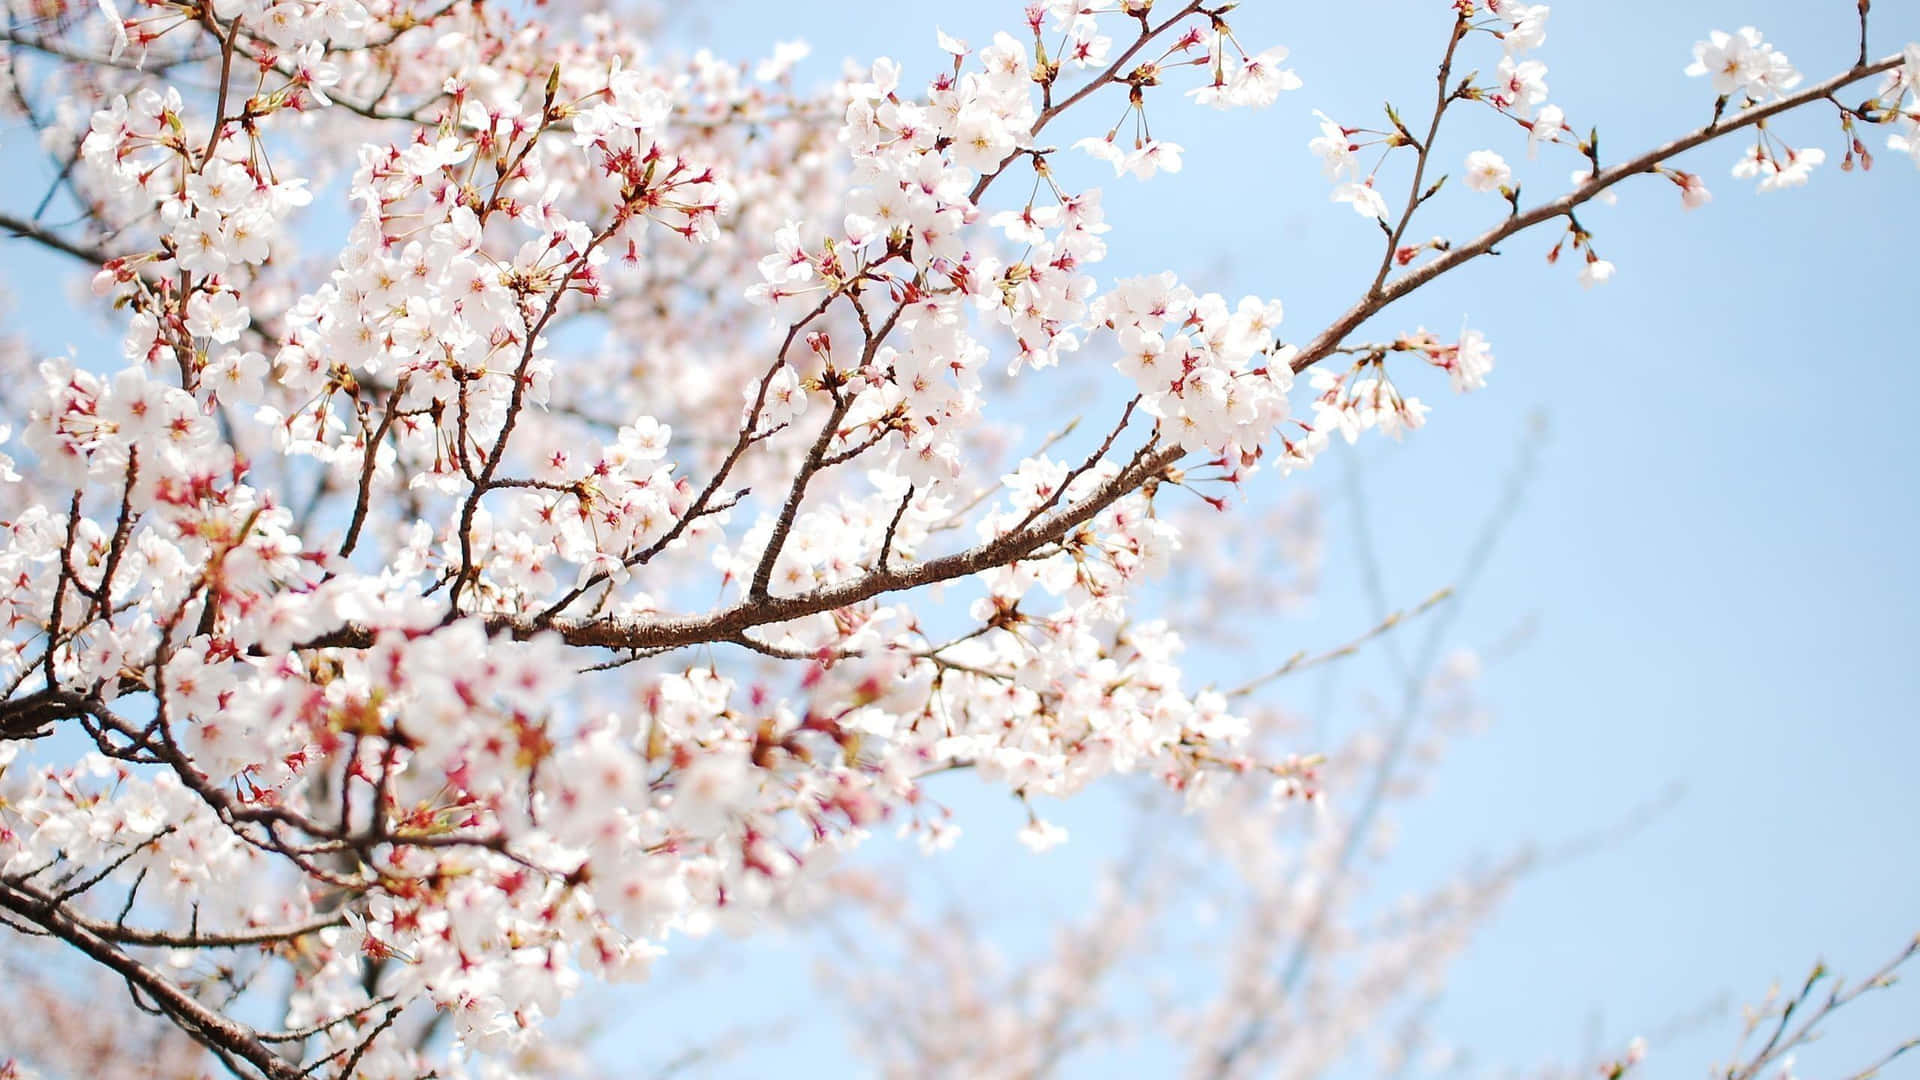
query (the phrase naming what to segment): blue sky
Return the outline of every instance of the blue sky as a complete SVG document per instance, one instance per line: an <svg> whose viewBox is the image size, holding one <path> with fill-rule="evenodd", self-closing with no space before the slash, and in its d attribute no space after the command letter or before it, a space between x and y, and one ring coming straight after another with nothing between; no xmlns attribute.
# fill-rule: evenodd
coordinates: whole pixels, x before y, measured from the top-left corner
<svg viewBox="0 0 1920 1080"><path fill-rule="evenodd" d="M1672 187L1651 179L1625 188L1622 205L1581 215L1619 275L1592 293L1540 258L1552 237L1524 237L1411 301L1380 325L1451 332L1465 318L1491 338L1500 362L1485 392L1456 398L1435 378L1403 381L1435 406L1428 428L1396 448L1375 442L1364 456L1367 502L1390 601L1407 605L1450 583L1530 415L1544 412L1552 431L1524 507L1454 626L1459 644L1488 646L1533 619L1530 644L1488 671L1493 728L1455 750L1434 793L1401 821L1401 854L1383 887L1414 888L1476 858L1587 833L1679 782L1684 797L1648 828L1591 856L1530 878L1457 967L1434 1023L1489 1067L1579 1056L1596 1026L1613 1045L1727 995L1744 1002L1820 957L1861 974L1920 928L1920 861L1914 858L1920 694L1920 488L1910 402L1920 399L1912 312L1920 172L1890 151L1870 174L1841 174L1835 149L1808 189L1760 196L1726 174L1738 147L1717 144L1687 158L1717 195L1709 209L1683 214ZM1165 98L1154 130L1187 146L1186 172L1147 183L1107 182L1115 249L1103 275L1176 268L1202 288L1283 298L1291 336L1301 339L1347 306L1377 257L1378 233L1328 197L1307 145L1317 107L1352 125L1371 121L1382 99L1424 111L1448 15L1439 0L1304 4L1248 0L1233 18L1248 44L1285 43L1306 86L1263 113L1218 115ZM1707 120L1711 91L1681 75L1691 43L1711 28L1756 24L1814 79L1851 62L1855 32L1848 0L1556 3L1545 59L1555 101L1617 157ZM934 26L978 42L1019 19L1015 2L707 0L676 38L747 58L796 36L816 46L799 79L826 79L841 57L896 56L917 74L935 64ZM723 947L719 974L680 994L666 981L638 993L632 1030L648 1036L727 1028L734 1010L798 1018L786 1037L715 1066L715 1075L845 1076L853 1059L844 1031L815 1015L805 944L786 942L753 959ZM980 799L961 853L925 871L962 891L991 870L995 886L1065 909L1087 893L1090 868L1121 845L1107 802L1064 814L1075 841L1044 860L1017 848L1013 807ZM1307 618L1253 629L1293 648L1337 645L1370 618L1345 510L1334 507L1326 590ZM1914 1031L1915 995L1850 1009L1803 1062L1814 1077L1860 1065ZM17 325L44 347L96 341L67 322L31 314L64 306L35 257L6 255ZM1723 1055L1735 1029L1731 1012L1656 1047L1650 1075L1695 1076ZM1876 55L1920 37L1920 6L1885 2L1876 14ZM1463 233L1499 209L1458 191L1436 208L1431 228ZM1345 484L1340 461L1292 479L1261 476L1261 500L1304 486L1336 497ZM1536 194L1559 190L1571 163L1529 165L1508 152ZM1341 702L1387 671L1376 652L1342 670ZM1466 123L1440 153L1450 168L1485 139ZM1837 147L1827 115L1785 128Z"/></svg>

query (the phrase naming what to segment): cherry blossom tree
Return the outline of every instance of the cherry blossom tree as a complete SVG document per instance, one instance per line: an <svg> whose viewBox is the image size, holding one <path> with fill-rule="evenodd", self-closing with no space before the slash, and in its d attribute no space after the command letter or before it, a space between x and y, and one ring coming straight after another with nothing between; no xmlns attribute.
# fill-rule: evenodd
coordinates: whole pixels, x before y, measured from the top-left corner
<svg viewBox="0 0 1920 1080"><path fill-rule="evenodd" d="M1238 868L1279 891L1251 898L1246 917L1337 948L1360 941L1284 884L1302 865L1345 865L1347 839L1268 849L1248 822L1368 776L1379 749L1332 754L1254 734L1265 677L1229 693L1182 674L1182 632L1141 603L1168 575L1201 574L1217 620L1285 583L1233 581L1236 493L1310 467L1331 441L1408 436L1430 410L1401 383L1483 389L1495 362L1482 332L1443 336L1395 323L1398 301L1527 234L1589 287L1613 276L1579 214L1615 194L1709 204L1708 183L1677 159L1710 143L1763 191L1805 185L1837 146L1842 170L1871 166L1876 150L1920 157L1920 45L1876 55L1860 0L1860 53L1809 79L1754 28L1711 32L1692 49L1701 98L1664 144L1622 157L1548 99L1545 4L1431 2L1441 53L1431 104L1370 119L1324 117L1310 148L1379 264L1343 313L1296 333L1277 299L1196 293L1175 271L1103 281L1095 269L1116 241L1082 165L1111 165L1120 184L1181 170L1184 111L1273 109L1307 95L1281 47L1236 36L1233 4L1190 0L1034 0L985 43L946 36L808 91L791 76L803 45L750 62L658 53L648 19L557 1L524 9L469 0L15 0L4 36L6 99L60 168L47 198L8 196L0 227L84 266L121 336L120 356L46 357L7 347L0 416L0 918L24 948L81 962L40 1011L103 980L124 984L133 1060L275 1078L550 1075L567 1062L568 1001L704 934L885 898L843 870L847 853L881 829L942 849L961 827L924 787L956 769L1024 800L1068 797L1126 774L1152 778ZM1250 963L1187 1029L1213 1075L1277 1054L1309 1073L1373 1004L1409 985L1510 880L1501 870L1389 926L1372 975L1338 987ZM1124 935L1104 935L1065 957L1016 1026L1060 1014ZM1034 402L1089 384L1102 413L1040 441L1020 437ZM987 1068L1044 1070L1066 1021L997 1035ZM1564 154L1571 186L1541 202L1522 196L1509 156ZM1262 1019L1261 1002L1302 992L1324 1042L1290 1042ZM1415 220L1440 198L1484 211L1479 233L1419 240ZM1472 109L1499 120L1512 145L1446 147L1442 122ZM1139 926L1146 891L1119 888L1107 923ZM1035 810L1021 838L1041 850L1065 838ZM933 1015L919 1049L970 1037ZM1811 134L1790 144L1779 120L1800 111Z"/></svg>

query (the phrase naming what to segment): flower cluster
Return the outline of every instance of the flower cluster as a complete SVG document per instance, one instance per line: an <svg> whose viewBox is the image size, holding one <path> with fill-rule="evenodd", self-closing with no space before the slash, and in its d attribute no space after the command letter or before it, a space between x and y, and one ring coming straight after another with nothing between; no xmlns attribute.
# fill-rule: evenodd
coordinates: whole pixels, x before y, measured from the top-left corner
<svg viewBox="0 0 1920 1080"><path fill-rule="evenodd" d="M1707 40L1694 44L1694 60L1684 72L1690 76L1708 76L1716 92L1723 95L1740 94L1751 100L1762 100L1782 95L1799 84L1802 78L1785 55L1763 40L1763 35L1753 27L1743 27L1731 34L1717 30L1711 32Z"/></svg>
<svg viewBox="0 0 1920 1080"><path fill-rule="evenodd" d="M1287 392L1292 386L1291 352L1276 348L1275 333L1283 313L1280 303L1246 296L1233 308L1218 294L1197 296L1168 273L1157 277L1122 280L1094 304L1094 317L1115 333L1121 355L1114 366L1139 388L1141 406L1183 445L1232 455L1251 465L1269 434L1288 418ZM1289 455L1302 462L1311 454L1289 448Z"/></svg>

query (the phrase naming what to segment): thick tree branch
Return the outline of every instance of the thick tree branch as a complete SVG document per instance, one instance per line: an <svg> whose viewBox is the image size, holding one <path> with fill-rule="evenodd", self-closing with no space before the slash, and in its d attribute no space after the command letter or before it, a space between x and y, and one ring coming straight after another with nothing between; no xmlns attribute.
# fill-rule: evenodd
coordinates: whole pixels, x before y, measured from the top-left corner
<svg viewBox="0 0 1920 1080"><path fill-rule="evenodd" d="M252 1029L228 1018L196 1000L181 987L78 921L64 907L0 882L0 907L34 923L125 979L138 992L144 994L197 1041L212 1050L238 1058L272 1080L299 1080L302 1073L263 1044Z"/></svg>
<svg viewBox="0 0 1920 1080"><path fill-rule="evenodd" d="M962 551L898 569L876 569L860 577L793 596L752 599L704 615L630 619L606 618L578 620L491 616L486 619L490 630L520 638L553 631L570 645L619 649L661 649L732 640L744 630L850 606L880 595L958 579L1016 562L1061 537L1164 471L1186 453L1183 448L1173 446L1146 453L1085 498L1021 528ZM378 628L350 624L299 645L303 649L338 647L361 648L372 646Z"/></svg>

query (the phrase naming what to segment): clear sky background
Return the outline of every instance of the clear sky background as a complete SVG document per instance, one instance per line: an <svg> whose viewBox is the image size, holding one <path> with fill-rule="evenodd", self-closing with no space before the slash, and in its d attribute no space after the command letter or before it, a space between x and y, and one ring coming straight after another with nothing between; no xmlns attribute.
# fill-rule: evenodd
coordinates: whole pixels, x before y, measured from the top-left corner
<svg viewBox="0 0 1920 1080"><path fill-rule="evenodd" d="M1455 627L1459 644L1488 647L1531 618L1530 644L1487 672L1493 728L1455 751L1434 793L1401 821L1401 853L1384 887L1415 889L1476 858L1588 833L1680 782L1684 796L1649 827L1588 857L1529 878L1457 966L1433 1022L1489 1072L1582 1056L1596 1031L1612 1046L1727 997L1746 1002L1820 957L1862 975L1919 929L1920 595L1915 274L1920 243L1920 170L1889 151L1870 174L1842 174L1832 114L1815 112L1785 128L1830 149L1809 189L1761 196L1726 174L1739 146L1716 144L1685 159L1716 193L1709 209L1683 214L1673 187L1649 178L1581 217L1620 272L1610 286L1583 294L1571 265L1545 266L1551 235L1526 236L1418 297L1380 325L1451 332L1465 318L1490 336L1500 363L1486 391L1464 398L1411 371L1401 383L1435 405L1428 427L1397 448L1372 440L1363 481L1389 600L1409 605L1449 582L1504 479L1528 415L1541 410L1552 428L1529 496ZM1283 298L1290 338L1304 339L1357 296L1378 256L1378 230L1336 205L1307 148L1317 107L1350 124L1373 123L1383 98L1423 116L1449 15L1440 0L1304 4L1246 0L1233 21L1249 45L1286 44L1306 85L1265 112L1217 115L1162 94L1154 129L1188 148L1182 175L1104 182L1116 244L1102 277L1174 267L1203 289ZM1579 127L1598 122L1611 160L1706 121L1713 94L1680 72L1706 30L1756 24L1815 80L1847 65L1854 49L1853 0L1556 2L1546 49L1553 98ZM845 1076L859 1069L845 1033L815 1002L806 942L770 942L770 948L713 952L713 976L680 991L672 965L637 995L610 1053L659 1061L690 1032L717 1032L759 1015L794 1021L711 1067L713 1076ZM799 81L827 79L843 56L901 58L912 82L933 69L935 25L979 44L1019 20L1015 0L836 0L825 4L706 0L675 37L744 58L796 37L816 46ZM926 869L960 891L989 888L1050 910L1070 910L1088 894L1088 869L1122 845L1111 801L1061 813L1075 835L1068 849L1037 859L1015 845L1013 808L955 791L954 802L976 812L960 851ZM1264 499L1304 486L1330 497L1327 586L1308 617L1249 630L1274 636L1273 654L1338 644L1370 618L1345 509L1340 460L1289 480L1263 474ZM1805 1075L1839 1075L1920 1031L1920 995L1902 991L1843 1013ZM45 262L6 247L17 324L44 347L99 340L65 320ZM1656 1045L1649 1076L1698 1076L1723 1054L1736 1028L1732 1010ZM1442 144L1443 169L1482 144L1506 151L1535 198L1564 189L1568 157L1523 163L1514 137L1466 124ZM1920 38L1920 2L1881 0L1875 55ZM1443 201L1419 236L1491 222L1499 206L1461 191ZM1347 695L1385 674L1376 655L1342 672ZM1060 141L1100 132L1110 112L1095 108ZM1920 1076L1912 1058L1885 1075Z"/></svg>

